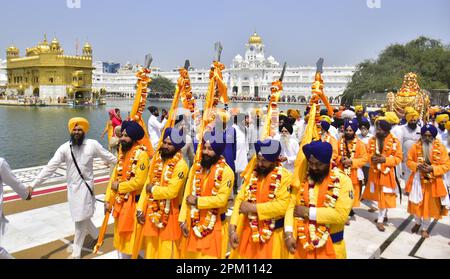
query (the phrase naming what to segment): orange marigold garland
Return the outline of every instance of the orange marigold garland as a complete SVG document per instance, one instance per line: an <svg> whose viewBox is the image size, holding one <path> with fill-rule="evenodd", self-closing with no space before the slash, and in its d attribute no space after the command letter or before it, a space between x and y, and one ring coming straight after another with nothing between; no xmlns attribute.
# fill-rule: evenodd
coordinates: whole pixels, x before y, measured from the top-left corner
<svg viewBox="0 0 450 279"><path fill-rule="evenodd" d="M357 141L356 137L351 141L350 145L351 145L349 149L350 154L347 154L346 150L344 147L345 143L345 139L344 138L340 139L340 145L341 153L342 157L346 157L352 160L353 160L354 156L355 156ZM348 176L352 175L351 174L351 165L350 167L344 168L344 173Z"/></svg>
<svg viewBox="0 0 450 279"><path fill-rule="evenodd" d="M199 209L195 206L191 206L191 214L192 226L195 236L199 238L202 238L211 233L217 220L218 208L208 210L207 214L204 221L200 223L200 213ZM219 190L223 177L223 172L226 165L226 161L222 155L216 164L216 168L214 176L214 187L212 190L212 196L216 196ZM199 162L194 165L195 171L194 179L193 180L192 195L197 197L201 197L202 182L199 177L200 177L202 171L202 167Z"/></svg>
<svg viewBox="0 0 450 279"><path fill-rule="evenodd" d="M436 163L440 162L441 150L440 152L441 147L441 143L438 139L433 142L432 154L431 158L432 162L436 162ZM421 180L422 184L430 184L433 179L435 179L435 178L432 172L430 173L421 173ZM420 145L420 148L417 148L417 151L418 163L421 164L425 163L425 159L423 155L422 144L423 144L421 140L419 141Z"/></svg>
<svg viewBox="0 0 450 279"><path fill-rule="evenodd" d="M388 154L390 150L396 151L397 149L397 144L395 140L396 138L391 133L391 137L388 141L384 149L386 152L386 154ZM382 154L382 150L380 153L379 147L378 140L375 136L374 139L376 140L371 141L369 148L370 153L372 154L374 153L378 155ZM386 166L384 170L383 171L380 163L378 163L375 172L381 171L383 174L387 174L390 172L390 168Z"/></svg>
<svg viewBox="0 0 450 279"><path fill-rule="evenodd" d="M297 236L302 246L302 248L308 251L323 247L327 242L330 235L329 229L329 225L319 224L314 220L307 221L300 217L296 217L297 225ZM339 171L335 163L332 167L331 182L328 186L328 190L325 196L324 206L330 208L334 208L340 193L340 181L338 177ZM308 197L309 201L307 205L304 198L304 187L301 188L299 193L300 197L299 205L310 207L316 207L315 198L315 182L310 178L308 178ZM309 233L309 241L306 233L307 229Z"/></svg>
<svg viewBox="0 0 450 279"><path fill-rule="evenodd" d="M136 168L139 157L142 152L146 152L147 148L143 145L136 145L132 150L132 155L130 158L130 163L126 171L126 176L124 180L123 175L123 163L125 158L124 154L120 151L119 156L117 170L117 176L119 183L130 180L131 178L135 177ZM125 194L117 194L115 198L114 211L114 217L117 217L121 207L123 205L124 201L128 200L129 193Z"/></svg>
<svg viewBox="0 0 450 279"><path fill-rule="evenodd" d="M165 228L168 222L170 210L171 201L170 199L164 200L155 200L151 192L148 196L149 201L148 206L147 212L149 212L148 216L153 224L158 228L161 229ZM172 158L167 161L165 171L164 170L164 163L159 152L156 156L157 156L155 164L155 174L153 177L151 184L154 186L166 186L172 177L174 169L177 164L182 158L182 152L177 152Z"/></svg>
<svg viewBox="0 0 450 279"><path fill-rule="evenodd" d="M272 234L275 227L275 221L274 219L262 221L262 229L260 229L259 224L259 220L257 214L250 213L248 216L250 226L252 233L252 241L257 242L266 243L270 239ZM280 163L275 168L269 175L270 181L271 181L269 191L269 202L275 198L275 193L279 187L281 182L282 174L282 168ZM247 201L251 203L256 203L256 196L258 180L256 172L254 171L250 179L247 187L246 192Z"/></svg>

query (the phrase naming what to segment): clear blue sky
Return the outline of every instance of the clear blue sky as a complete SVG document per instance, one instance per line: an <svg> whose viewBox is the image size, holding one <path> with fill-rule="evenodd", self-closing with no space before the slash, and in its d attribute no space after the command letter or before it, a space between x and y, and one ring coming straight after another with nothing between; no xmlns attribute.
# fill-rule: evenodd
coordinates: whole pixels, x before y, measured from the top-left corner
<svg viewBox="0 0 450 279"><path fill-rule="evenodd" d="M224 47L223 60L228 67L236 53L244 54L244 44L255 29L260 34L266 46L266 54L274 56L280 63L286 61L291 65L313 65L319 56L324 56L327 65L356 64L367 58L375 58L380 51L392 43L404 43L421 35L441 40L445 44L450 44L450 0L380 0L381 8L368 9L367 0L318 0L314 1L286 0L195 0L188 1L163 0L81 0L81 9L68 9L65 0L0 0L0 46L2 50L0 57L5 58L5 49L13 42L20 48L22 56L26 47L31 47L43 38L45 32L50 41L55 33L67 54L75 54L75 42L78 37L81 47L87 38L94 49L94 60L125 62L142 62L144 54L150 51L154 58L154 65L166 69L171 69L182 64L188 57L194 67L207 67L213 57L213 43L220 39Z"/></svg>

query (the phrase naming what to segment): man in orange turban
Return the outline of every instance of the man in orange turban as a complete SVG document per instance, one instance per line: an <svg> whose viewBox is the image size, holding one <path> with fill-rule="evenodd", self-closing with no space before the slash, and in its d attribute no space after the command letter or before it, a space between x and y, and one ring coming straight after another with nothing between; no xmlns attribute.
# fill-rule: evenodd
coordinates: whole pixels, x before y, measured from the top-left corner
<svg viewBox="0 0 450 279"><path fill-rule="evenodd" d="M59 147L53 157L37 176L31 185L34 188L42 183L54 174L57 169L62 163L66 163L67 167L67 190L69 206L72 219L75 223L75 235L71 258L80 258L82 246L86 235L90 234L92 238L96 239L98 235L97 229L91 220L95 209L95 205L93 163L95 157L100 157L106 164L111 165L115 164L117 160L115 156L105 149L95 140L85 138L86 133L89 131L89 123L87 119L80 117L76 117L69 120L68 124L68 128L70 135L70 140Z"/></svg>
<svg viewBox="0 0 450 279"><path fill-rule="evenodd" d="M403 174L400 172L397 173L400 177L406 180L410 174L410 170L406 167L406 163L408 154L408 152L413 145L420 139L420 126L418 125L419 119L419 114L416 110L411 107L405 107L405 117L407 124L399 127L398 134L398 138L402 147L403 154L403 158L401 167Z"/></svg>

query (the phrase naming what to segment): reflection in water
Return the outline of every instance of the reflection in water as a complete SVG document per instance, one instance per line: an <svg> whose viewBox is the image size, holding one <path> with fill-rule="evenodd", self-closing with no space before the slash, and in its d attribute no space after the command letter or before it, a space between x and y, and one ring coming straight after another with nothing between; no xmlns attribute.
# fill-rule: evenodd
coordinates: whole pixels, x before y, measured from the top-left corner
<svg viewBox="0 0 450 279"><path fill-rule="evenodd" d="M87 118L90 123L90 130L86 138L97 139L105 148L107 145L107 136L103 139L100 138L102 132L108 119L108 109L116 107L120 108L122 117L125 118L128 114L131 108L132 100L108 100L107 106L95 107L66 108L64 107L14 107L0 106L0 157L4 157L13 169L31 167L46 164L51 158L58 147L69 139L67 124L70 118L80 116ZM231 103L228 108L238 108L242 112L250 110L254 108L261 108L267 104L264 103ZM154 105L160 109L165 108L167 111L172 103L169 101L160 101L150 100L146 105ZM280 104L280 110L285 110L288 108L295 108L304 111L304 106ZM150 115L147 109L144 113L144 119L146 123Z"/></svg>

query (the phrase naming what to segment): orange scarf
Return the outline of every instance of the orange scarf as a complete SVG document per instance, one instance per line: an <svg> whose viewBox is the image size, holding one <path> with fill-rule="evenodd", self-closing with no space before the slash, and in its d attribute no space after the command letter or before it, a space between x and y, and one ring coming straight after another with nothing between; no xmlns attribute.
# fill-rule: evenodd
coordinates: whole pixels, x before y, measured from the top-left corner
<svg viewBox="0 0 450 279"><path fill-rule="evenodd" d="M222 226L220 215L218 215L217 220L214 226L213 232L207 235L200 239L196 237L191 227L189 237L187 241L187 250L193 252L200 252L206 255L219 258L221 257L222 234L221 230ZM201 197L211 196L215 183L214 178L217 164L210 168L210 172L207 174L202 172L199 176L200 181L200 185L202 185L201 193ZM203 223L209 209L201 209L200 212L200 222Z"/></svg>
<svg viewBox="0 0 450 279"><path fill-rule="evenodd" d="M245 217L244 221L244 225L241 237L241 242L239 245L239 253L242 258L251 259L268 259L272 258L273 234L267 243L256 242L256 243L252 241L252 231L249 222L248 217ZM256 203L263 203L269 201L270 184L271 182L270 177L271 173L263 180L258 182L257 190L256 195ZM259 220L259 226L262 227L262 222Z"/></svg>
<svg viewBox="0 0 450 279"><path fill-rule="evenodd" d="M331 233L327 241L326 245L320 248L310 251L306 251L302 246L299 240L297 242L297 246L296 257L302 259L335 259L336 256L331 238ZM320 186L318 195L317 200L317 208L324 206L325 196L328 190L328 185L332 182L329 175L322 183ZM303 192L305 204L309 204L309 186L307 182L303 184L304 190L304 194ZM305 233L307 238L309 239L309 230L306 230Z"/></svg>

